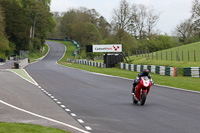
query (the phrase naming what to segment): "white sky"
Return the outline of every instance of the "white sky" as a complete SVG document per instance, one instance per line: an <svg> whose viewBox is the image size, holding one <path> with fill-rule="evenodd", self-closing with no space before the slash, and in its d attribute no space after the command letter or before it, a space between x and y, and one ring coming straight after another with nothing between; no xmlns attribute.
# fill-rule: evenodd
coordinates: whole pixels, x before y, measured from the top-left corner
<svg viewBox="0 0 200 133"><path fill-rule="evenodd" d="M192 4L193 0L127 0L128 2L138 4L142 4L149 7L153 7L159 14L160 12L160 18L156 28L160 30L161 32L162 33L166 33L165 32L170 35L172 30L182 21L189 18L191 16L191 12ZM85 7L89 9L94 9L99 13L106 18L109 23L112 19L112 13L114 8L118 8L121 0L51 0L51 11L53 12L57 11L58 12L63 12L67 11L71 8Z"/></svg>

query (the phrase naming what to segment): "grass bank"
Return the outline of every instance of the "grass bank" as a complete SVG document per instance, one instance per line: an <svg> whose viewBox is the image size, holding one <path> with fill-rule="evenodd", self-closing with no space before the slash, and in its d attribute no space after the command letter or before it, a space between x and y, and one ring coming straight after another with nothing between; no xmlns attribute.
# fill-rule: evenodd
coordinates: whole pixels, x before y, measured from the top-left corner
<svg viewBox="0 0 200 133"><path fill-rule="evenodd" d="M0 133L69 133L71 132L67 132L59 129L47 127L45 127L37 125L30 124L14 123L4 123L0 122Z"/></svg>
<svg viewBox="0 0 200 133"><path fill-rule="evenodd" d="M134 56L130 56L130 62L131 64L146 65L155 65L162 66L177 67L179 71L178 70L178 75L181 76L183 75L183 68L186 67L200 67L200 42L196 42L190 44L184 45L177 47L172 48L160 51L155 52L150 54L149 55L150 58L146 59L145 54L141 55L137 56L139 57ZM179 61L176 60L179 59Z"/></svg>
<svg viewBox="0 0 200 133"><path fill-rule="evenodd" d="M135 72L124 70L117 68L101 68L89 66L77 64L72 63L68 63L66 62L67 58L73 58L73 54L72 54L75 49L75 45L74 47L73 44L69 42L64 42L60 41L60 43L63 43L67 48L66 54L62 60L58 62L59 64L74 68L80 69L88 71L100 73L105 74L122 77L133 79L138 75L138 72ZM200 84L200 80L199 78L185 77L176 77L164 76L156 74L151 74L153 79L155 82L155 84L163 85L173 87L179 88L196 91L200 91L200 87L199 89ZM144 63L148 63L146 61L142 62L143 61L139 62L139 61L133 64L139 63L140 64ZM160 62L160 63L154 65L164 65L164 62ZM150 64L150 61L149 62Z"/></svg>
<svg viewBox="0 0 200 133"><path fill-rule="evenodd" d="M40 59L47 54L47 53L49 49L48 45L45 44L43 53L41 50L39 50L32 52L29 53L29 58L31 63L36 61Z"/></svg>

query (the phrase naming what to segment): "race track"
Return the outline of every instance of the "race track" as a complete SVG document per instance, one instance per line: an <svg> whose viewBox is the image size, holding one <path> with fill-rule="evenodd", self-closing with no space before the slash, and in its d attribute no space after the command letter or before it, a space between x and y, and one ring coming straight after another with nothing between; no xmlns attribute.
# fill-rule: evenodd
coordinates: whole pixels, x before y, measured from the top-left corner
<svg viewBox="0 0 200 133"><path fill-rule="evenodd" d="M196 93L172 89L164 87L153 86L147 98L146 104L143 106L132 104L131 91L132 81L125 79L99 75L84 71L58 65L56 61L62 57L65 51L64 45L53 42L47 42L50 47L50 52L44 59L36 63L31 64L25 68L29 74L33 77L40 86L50 93L75 114L74 119L80 119L84 121L82 125L91 127L93 133L200 133L200 94Z"/></svg>

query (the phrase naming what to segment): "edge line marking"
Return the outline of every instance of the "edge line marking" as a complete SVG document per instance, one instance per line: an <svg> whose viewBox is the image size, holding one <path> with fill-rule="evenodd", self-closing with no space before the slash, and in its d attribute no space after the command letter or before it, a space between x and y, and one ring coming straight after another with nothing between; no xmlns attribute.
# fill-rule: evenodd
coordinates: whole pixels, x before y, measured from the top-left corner
<svg viewBox="0 0 200 133"><path fill-rule="evenodd" d="M36 114L31 112L17 107L7 103L1 100L0 99L0 103L1 103L15 109L26 113L31 115L34 116L47 120L58 124L63 125L70 128L74 129L83 133L91 133L89 132L88 132L74 126L61 122L47 117Z"/></svg>

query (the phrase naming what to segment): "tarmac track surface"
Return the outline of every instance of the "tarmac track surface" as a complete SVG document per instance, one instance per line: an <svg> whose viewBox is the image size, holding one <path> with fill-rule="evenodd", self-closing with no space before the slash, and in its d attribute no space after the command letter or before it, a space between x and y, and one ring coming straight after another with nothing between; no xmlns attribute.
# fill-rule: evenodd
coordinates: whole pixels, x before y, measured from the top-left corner
<svg viewBox="0 0 200 133"><path fill-rule="evenodd" d="M34 124L46 126L51 127L58 128L75 133L80 133L80 132L74 129L55 122L56 121L48 120L50 119L57 120L57 121L72 125L83 130L85 129L76 121L70 116L53 101L43 93L41 91L38 87L26 81L15 74L11 72L4 69L0 69L0 121L2 122L21 123ZM49 119L44 119L44 117L48 118ZM40 117L37 116L39 115Z"/></svg>
<svg viewBox="0 0 200 133"><path fill-rule="evenodd" d="M34 78L39 85L50 93L74 113L77 115L73 119L81 119L86 122L82 126L89 125L94 133L199 133L200 129L200 94L191 92L187 92L163 87L153 86L151 89L144 106L136 105L132 104L131 91L132 81L125 79L111 77L93 74L88 72L71 68L61 66L55 63L63 56L65 49L63 45L55 42L47 42L51 49L48 55L41 61L33 64L26 67L27 72Z"/></svg>

